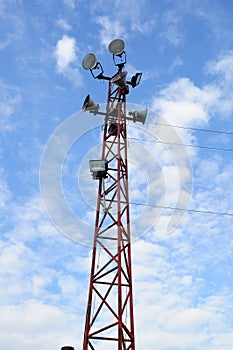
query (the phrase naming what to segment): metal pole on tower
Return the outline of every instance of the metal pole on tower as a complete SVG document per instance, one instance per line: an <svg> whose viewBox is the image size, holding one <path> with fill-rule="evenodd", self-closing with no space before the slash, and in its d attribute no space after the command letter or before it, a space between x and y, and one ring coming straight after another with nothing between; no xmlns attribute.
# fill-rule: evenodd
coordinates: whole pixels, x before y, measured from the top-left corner
<svg viewBox="0 0 233 350"><path fill-rule="evenodd" d="M87 54L83 60L83 68L90 70L94 78L108 80L108 97L105 111L100 111L100 107L87 95L83 105L83 111L104 116L104 122L101 159L97 160L90 160L90 170L94 179L99 181L97 200L93 246L89 287L83 345L83 350L111 349L126 350L135 350L132 278L129 199L127 151L127 120L145 122L146 112L140 115L137 111L127 113L126 104L126 96L129 92L129 84L133 87L139 84L142 73L136 73L130 81L126 81L127 72L123 71L126 61L125 44L122 39L115 39L109 45L109 50L112 54L114 62L118 69L117 73L112 77L103 76L103 69L93 53Z"/></svg>

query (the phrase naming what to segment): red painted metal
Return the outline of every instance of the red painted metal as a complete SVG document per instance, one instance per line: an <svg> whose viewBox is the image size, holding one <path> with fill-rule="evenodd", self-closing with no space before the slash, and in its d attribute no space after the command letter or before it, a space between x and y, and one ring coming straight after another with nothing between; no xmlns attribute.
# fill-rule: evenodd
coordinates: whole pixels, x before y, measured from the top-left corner
<svg viewBox="0 0 233 350"><path fill-rule="evenodd" d="M126 113L126 96L124 92L109 82L108 97L104 126L102 148L102 158L108 161L107 179L100 178L99 182L94 237L90 280L84 337L83 350L111 349L126 350L135 350L133 303L131 259L130 225L128 181L127 146Z"/></svg>

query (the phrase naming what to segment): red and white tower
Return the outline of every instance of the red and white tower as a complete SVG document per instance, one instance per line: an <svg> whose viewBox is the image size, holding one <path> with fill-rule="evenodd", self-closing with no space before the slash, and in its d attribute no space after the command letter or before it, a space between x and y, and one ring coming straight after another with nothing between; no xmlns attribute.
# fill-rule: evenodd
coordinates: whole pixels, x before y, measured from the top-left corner
<svg viewBox="0 0 233 350"><path fill-rule="evenodd" d="M126 106L126 96L129 92L129 86L134 87L139 84L142 73L136 73L130 81L126 80L127 73L124 68L126 62L125 43L120 39L115 39L109 45L109 50L112 54L114 62L119 71L112 77L103 76L103 69L93 53L88 54L83 60L83 68L90 70L94 78L108 80L108 94L106 108L103 112L100 108L88 95L83 104L83 111L104 116L104 124L101 157L99 160L90 160L90 170L94 179L99 181L97 201L93 247L89 288L83 346L83 350L115 349L124 350L135 350L132 277L129 198L128 180L127 145L127 131L126 124L127 120L138 121L144 123L146 118L146 112L142 113L132 112L127 113Z"/></svg>

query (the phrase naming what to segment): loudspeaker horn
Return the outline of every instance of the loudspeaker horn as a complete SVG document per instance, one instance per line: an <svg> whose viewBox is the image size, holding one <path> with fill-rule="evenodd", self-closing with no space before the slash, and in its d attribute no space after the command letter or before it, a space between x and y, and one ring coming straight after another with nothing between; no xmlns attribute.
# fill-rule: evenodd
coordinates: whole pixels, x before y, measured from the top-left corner
<svg viewBox="0 0 233 350"><path fill-rule="evenodd" d="M97 65L97 61L96 57L94 53L91 53L87 54L84 58L82 62L82 66L85 70L89 70L94 69Z"/></svg>
<svg viewBox="0 0 233 350"><path fill-rule="evenodd" d="M82 112L88 111L91 112L98 112L99 108L99 104L96 104L91 98L89 94L88 94L85 99L82 107Z"/></svg>
<svg viewBox="0 0 233 350"><path fill-rule="evenodd" d="M126 79L127 72L125 71L126 72L121 72L115 75L111 80L112 83L116 84L119 88L123 89L127 88Z"/></svg>
<svg viewBox="0 0 233 350"><path fill-rule="evenodd" d="M134 110L136 111L129 111L131 112L127 113L133 117L133 122L142 122L140 123L144 124L147 116L147 111L149 110L145 109L140 111Z"/></svg>
<svg viewBox="0 0 233 350"><path fill-rule="evenodd" d="M112 53L114 55L120 56L124 51L125 47L125 43L124 40L120 39L115 39L111 41L108 48L109 48L110 53Z"/></svg>

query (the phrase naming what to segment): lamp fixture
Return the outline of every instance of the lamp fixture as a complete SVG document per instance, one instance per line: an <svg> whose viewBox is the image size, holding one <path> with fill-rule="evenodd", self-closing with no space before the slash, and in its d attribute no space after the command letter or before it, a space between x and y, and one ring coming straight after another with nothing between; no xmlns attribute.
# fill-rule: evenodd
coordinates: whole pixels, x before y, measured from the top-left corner
<svg viewBox="0 0 233 350"><path fill-rule="evenodd" d="M90 171L92 175L94 180L97 180L102 178L106 178L107 176L108 165L108 161L106 160L90 160L89 163Z"/></svg>
<svg viewBox="0 0 233 350"><path fill-rule="evenodd" d="M101 79L105 79L107 78L103 76L103 72L104 72L103 68L100 62L98 62L96 57L94 53L88 53L84 58L82 62L82 67L86 70L90 70L93 77L96 79L96 78ZM95 73L92 71L96 71Z"/></svg>
<svg viewBox="0 0 233 350"><path fill-rule="evenodd" d="M132 77L130 82L126 82L129 83L133 88L135 87L139 84L142 76L142 73L138 73L138 72Z"/></svg>

